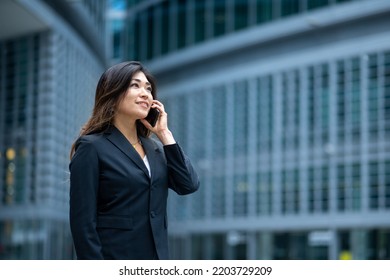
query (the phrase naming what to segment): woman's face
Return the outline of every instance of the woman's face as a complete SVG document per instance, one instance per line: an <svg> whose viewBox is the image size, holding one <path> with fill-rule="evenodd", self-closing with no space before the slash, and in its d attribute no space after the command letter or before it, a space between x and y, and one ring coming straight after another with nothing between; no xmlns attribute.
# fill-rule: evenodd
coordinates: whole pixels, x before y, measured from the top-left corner
<svg viewBox="0 0 390 280"><path fill-rule="evenodd" d="M132 120L142 119L146 117L149 111L152 104L153 99L152 92L152 87L150 83L143 72L138 72L133 75L130 85L126 92L124 97L119 104L117 109L116 116L117 118L134 119Z"/></svg>

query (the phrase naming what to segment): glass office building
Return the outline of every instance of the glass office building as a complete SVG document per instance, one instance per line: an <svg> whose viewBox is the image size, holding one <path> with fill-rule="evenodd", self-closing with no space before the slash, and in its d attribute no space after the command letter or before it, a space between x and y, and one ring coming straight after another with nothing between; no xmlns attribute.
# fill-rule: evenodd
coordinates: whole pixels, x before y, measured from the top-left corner
<svg viewBox="0 0 390 280"><path fill-rule="evenodd" d="M69 195L69 179L68 168L70 147L89 114L92 107L96 81L106 66L105 39L106 29L104 16L106 1L37 1L23 1L1 0L0 5L0 243L0 259L70 259L74 256L68 221Z"/></svg>
<svg viewBox="0 0 390 280"><path fill-rule="evenodd" d="M111 40L109 55L110 55L110 64L112 65L118 63L120 63L123 58L123 31L125 23L126 17L126 0L109 0L108 7L107 16L107 20L108 28L111 34L110 36Z"/></svg>
<svg viewBox="0 0 390 280"><path fill-rule="evenodd" d="M187 198L170 194L169 227L171 252L174 259L390 259L390 2L385 0L195 0L169 0L165 1L128 1L128 16L124 35L126 59L144 61L157 77L160 99L166 104L171 130L194 162L201 178L201 189Z"/></svg>

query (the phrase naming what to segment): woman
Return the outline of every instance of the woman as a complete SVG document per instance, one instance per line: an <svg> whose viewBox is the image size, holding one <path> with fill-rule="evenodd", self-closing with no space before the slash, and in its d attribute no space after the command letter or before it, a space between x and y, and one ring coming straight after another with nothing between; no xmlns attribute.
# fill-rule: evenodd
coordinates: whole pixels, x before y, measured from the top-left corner
<svg viewBox="0 0 390 280"><path fill-rule="evenodd" d="M118 64L111 67L101 76L96 89L95 102L92 115L82 130L81 135L72 146L70 168L70 226L78 259L168 259L167 216L166 211L167 205L168 187L181 195L189 194L197 190L199 186L198 177L189 160L175 140L168 127L167 116L163 104L156 99L156 87L153 76L138 62L131 61ZM145 119L152 108L157 109L160 113L154 127ZM155 134L159 141L150 138L151 133Z"/></svg>

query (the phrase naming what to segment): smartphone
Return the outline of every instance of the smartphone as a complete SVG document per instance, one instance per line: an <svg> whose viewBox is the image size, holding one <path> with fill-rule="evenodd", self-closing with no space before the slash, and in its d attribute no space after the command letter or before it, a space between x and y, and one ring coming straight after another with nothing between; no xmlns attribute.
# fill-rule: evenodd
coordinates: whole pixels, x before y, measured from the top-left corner
<svg viewBox="0 0 390 280"><path fill-rule="evenodd" d="M158 109L154 108L150 108L150 110L146 118L145 118L151 125L153 127L155 126L159 116L160 112Z"/></svg>

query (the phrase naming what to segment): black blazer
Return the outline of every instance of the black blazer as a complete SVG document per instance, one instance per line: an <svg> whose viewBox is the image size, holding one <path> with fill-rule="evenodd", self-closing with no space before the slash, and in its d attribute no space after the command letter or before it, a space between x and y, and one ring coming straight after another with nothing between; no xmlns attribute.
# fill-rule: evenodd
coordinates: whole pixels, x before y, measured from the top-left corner
<svg viewBox="0 0 390 280"><path fill-rule="evenodd" d="M167 206L168 187L181 195L189 194L197 190L199 186L199 179L189 160L183 152L178 144L164 146L159 142L151 138L140 138L148 159L151 171L151 178L142 159L125 137L117 128L111 127L104 133L81 136L76 143L76 151L70 163L70 226L76 252L78 259L168 259L167 216L166 212Z"/></svg>

